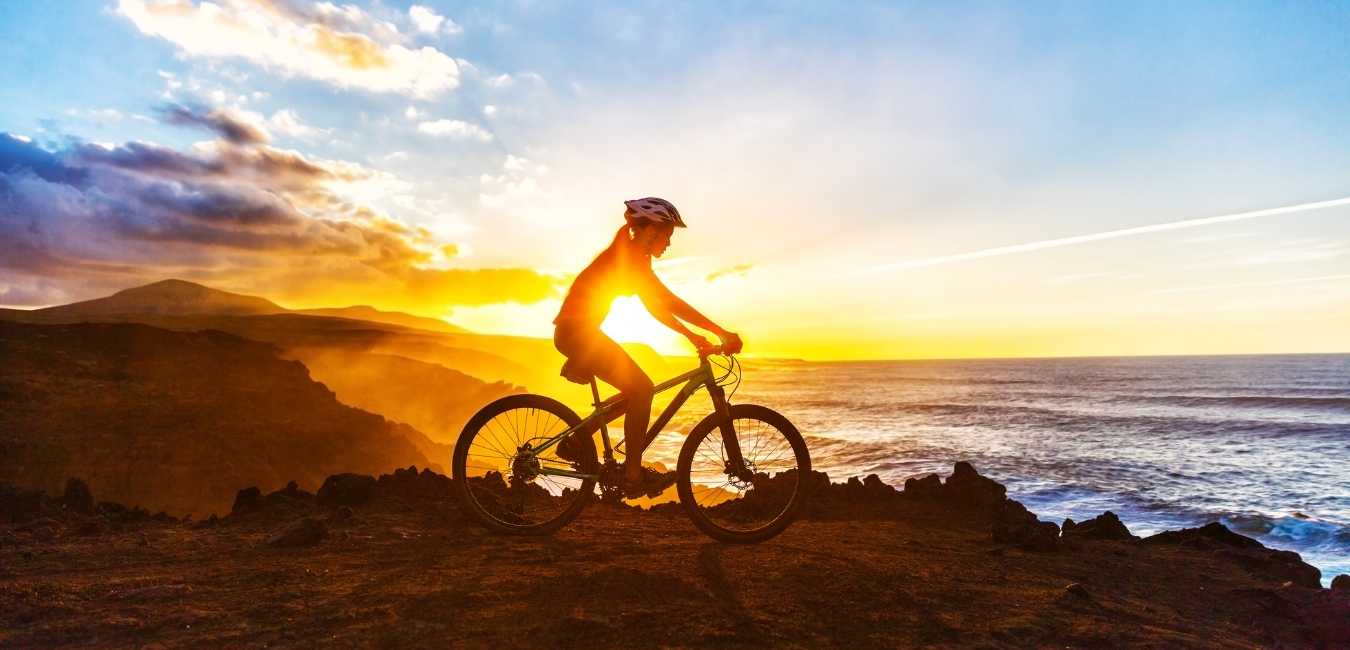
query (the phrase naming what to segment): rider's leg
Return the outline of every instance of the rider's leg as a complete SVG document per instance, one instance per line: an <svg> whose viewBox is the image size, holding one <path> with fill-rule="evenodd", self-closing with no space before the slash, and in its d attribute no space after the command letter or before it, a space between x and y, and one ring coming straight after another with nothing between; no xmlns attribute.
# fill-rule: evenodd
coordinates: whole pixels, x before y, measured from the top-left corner
<svg viewBox="0 0 1350 650"><path fill-rule="evenodd" d="M592 370L600 379L620 390L627 398L627 407L624 418L625 446L625 476L628 481L635 482L641 477L641 458L646 436L654 393L652 380L646 374L617 343L602 335L591 344L591 351L595 353L591 358L595 360Z"/></svg>

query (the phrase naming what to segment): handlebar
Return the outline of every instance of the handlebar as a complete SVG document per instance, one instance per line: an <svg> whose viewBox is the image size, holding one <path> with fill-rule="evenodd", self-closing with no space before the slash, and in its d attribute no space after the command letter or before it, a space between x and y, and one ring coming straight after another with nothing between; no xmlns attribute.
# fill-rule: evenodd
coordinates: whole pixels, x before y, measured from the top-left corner
<svg viewBox="0 0 1350 650"><path fill-rule="evenodd" d="M700 358L706 358L713 355L721 355L730 356L741 352L741 346L715 345L711 345L698 351Z"/></svg>

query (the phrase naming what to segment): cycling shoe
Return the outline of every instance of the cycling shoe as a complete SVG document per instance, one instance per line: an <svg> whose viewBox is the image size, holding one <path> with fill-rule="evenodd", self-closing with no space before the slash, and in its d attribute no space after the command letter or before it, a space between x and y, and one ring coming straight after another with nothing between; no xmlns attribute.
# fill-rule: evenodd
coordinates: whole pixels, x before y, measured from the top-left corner
<svg viewBox="0 0 1350 650"><path fill-rule="evenodd" d="M625 497L629 499L635 499L643 497L654 498L660 495L676 482L676 473L671 471L661 472L649 467L643 467L641 478L636 482L630 482L625 479L623 487Z"/></svg>

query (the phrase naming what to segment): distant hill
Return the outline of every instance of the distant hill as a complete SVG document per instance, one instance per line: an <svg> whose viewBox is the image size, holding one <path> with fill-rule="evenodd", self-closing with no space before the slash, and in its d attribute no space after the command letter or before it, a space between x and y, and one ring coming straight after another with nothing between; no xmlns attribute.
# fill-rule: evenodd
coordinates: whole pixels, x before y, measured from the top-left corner
<svg viewBox="0 0 1350 650"><path fill-rule="evenodd" d="M227 513L238 487L255 484L266 489L277 489L293 478L305 489L316 489L325 476L338 472L376 473L410 465L429 466L429 454L444 463L449 449L435 444L413 428L342 403L299 362L283 359L278 348L216 331L176 332L135 324L101 324L43 325L0 322L0 451L0 481L57 493L68 477L84 477L100 497L175 513Z"/></svg>
<svg viewBox="0 0 1350 650"><path fill-rule="evenodd" d="M42 319L102 316L117 314L146 314L163 315L186 314L223 315L249 315L283 313L287 310L264 298L227 292L183 280L170 279L124 290L106 297L36 310L29 313Z"/></svg>
<svg viewBox="0 0 1350 650"><path fill-rule="evenodd" d="M500 381L558 397L580 409L590 404L588 389L563 381L557 373L563 361L550 339L472 333L442 321L364 307L287 310L262 298L230 293L180 280L168 280L119 292L104 298L37 310L0 309L0 320L48 323L101 322L130 322L183 331L214 329L250 339L274 343L285 349L327 347L399 356L456 370L487 382ZM648 346L637 344L622 345L653 377L660 378L688 368L687 362L671 363ZM344 390L360 382L334 381L340 400L353 404L361 398ZM398 382L403 378L389 374L383 381Z"/></svg>
<svg viewBox="0 0 1350 650"><path fill-rule="evenodd" d="M470 331L442 320L403 313L379 310L369 306L362 305L339 308L322 308L299 310L293 310L292 313L342 318L398 325L423 330L446 333L466 333Z"/></svg>
<svg viewBox="0 0 1350 650"><path fill-rule="evenodd" d="M294 314L348 319L444 333L465 333L469 331L444 321L405 313L379 310L366 305L335 308L290 310L264 298L224 291L184 280L168 279L162 281L123 290L106 297L35 310L0 309L0 318L30 322L72 322L81 319L99 320L112 319L127 321L133 316L223 316L240 316Z"/></svg>
<svg viewBox="0 0 1350 650"><path fill-rule="evenodd" d="M109 297L36 310L0 310L0 321L58 324L87 322L136 323L185 332L216 330L251 340L276 344L283 352L305 350L306 362L317 360L316 350L329 349L345 363L326 363L314 377L334 390L342 403L372 410L392 419L432 426L424 432L445 444L447 432L457 431L463 412L474 412L504 390L497 382L512 386L511 390L537 392L556 397L581 412L591 404L588 388L564 381L558 374L563 361L550 339L467 332L441 321L366 307L289 310L263 298L225 292L182 280L168 280L119 292ZM672 363L644 344L622 345L642 367L658 380L693 366L693 361ZM395 359L363 358L360 354L387 355L457 371L447 374ZM438 411L442 414L433 420L429 415ZM439 380L452 377L445 386Z"/></svg>
<svg viewBox="0 0 1350 650"><path fill-rule="evenodd" d="M448 465L452 447L464 425L480 407L500 397L524 391L519 387L503 382L487 383L454 369L401 356L366 352L337 346L290 348L285 354L304 363L313 378L332 388L343 402L411 425L435 440L446 445L444 455L436 455L424 450L431 459Z"/></svg>

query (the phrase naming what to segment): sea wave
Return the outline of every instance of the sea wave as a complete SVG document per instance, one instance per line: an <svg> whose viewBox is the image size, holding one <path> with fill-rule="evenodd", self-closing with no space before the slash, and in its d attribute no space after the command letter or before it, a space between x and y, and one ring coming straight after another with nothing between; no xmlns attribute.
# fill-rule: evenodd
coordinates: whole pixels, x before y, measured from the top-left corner
<svg viewBox="0 0 1350 650"><path fill-rule="evenodd" d="M1350 572L1350 484L1340 470L1350 459L1350 354L1281 357L834 363L752 368L747 361L746 384L739 399L769 405L788 416L808 438L815 466L836 480L875 472L896 486L911 476L949 473L953 460L965 460L1008 487L1008 494L1048 520L1094 517L1109 508L1139 535L1219 521L1272 547L1296 551L1328 576Z"/></svg>
<svg viewBox="0 0 1350 650"><path fill-rule="evenodd" d="M1303 409L1324 412L1350 413L1350 397L1342 396L1279 396L1257 395L1228 395L1224 396L1175 394L1176 395L1115 395L1113 401L1156 403L1188 407L1232 407L1274 409Z"/></svg>

